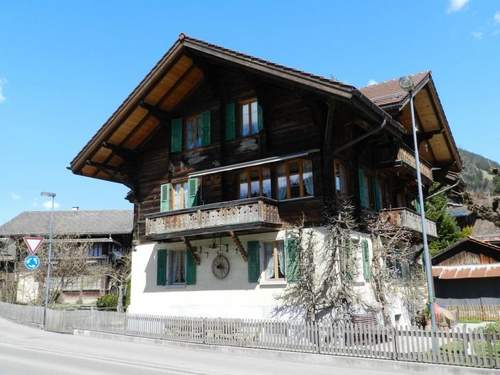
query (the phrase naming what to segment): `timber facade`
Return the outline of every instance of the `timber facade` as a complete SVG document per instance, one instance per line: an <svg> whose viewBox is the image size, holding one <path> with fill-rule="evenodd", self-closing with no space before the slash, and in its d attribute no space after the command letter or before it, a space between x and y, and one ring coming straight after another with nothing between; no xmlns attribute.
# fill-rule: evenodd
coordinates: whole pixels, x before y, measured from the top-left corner
<svg viewBox="0 0 500 375"><path fill-rule="evenodd" d="M407 98L391 81L361 90L349 85L292 69L181 35L178 40L71 163L71 169L76 174L122 183L131 188L127 198L134 204L134 234L136 250L151 243L152 263L167 262L164 266L156 266L157 279L166 284L195 284L196 269L202 266L204 258L219 255L222 249L234 249L248 272L248 290L266 273L277 279L291 280L282 258L292 259L293 251L281 233L288 224L304 219L307 226L321 228L325 208L340 198L348 198L355 204L357 212L378 212L394 224L408 227L418 239L421 227L414 203L416 196L415 169ZM417 84L416 103L422 159L420 167L426 190L435 179L444 180L448 172L460 171L461 163L429 71L413 76ZM185 259L159 251L177 249L186 253ZM426 224L430 236L437 236L435 224L429 220ZM149 292L147 279L141 294ZM180 268L173 274L172 264ZM145 267L155 268L146 260Z"/></svg>

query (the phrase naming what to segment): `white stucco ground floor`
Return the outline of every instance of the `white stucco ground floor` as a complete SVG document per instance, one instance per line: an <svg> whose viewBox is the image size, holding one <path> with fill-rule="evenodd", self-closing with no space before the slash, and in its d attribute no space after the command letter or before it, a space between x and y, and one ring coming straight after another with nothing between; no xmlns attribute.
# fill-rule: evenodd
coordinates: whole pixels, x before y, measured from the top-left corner
<svg viewBox="0 0 500 375"><path fill-rule="evenodd" d="M194 263L187 250L184 242L155 242L145 243L135 246L132 255L131 303L128 312L138 314L153 314L173 316L268 319L284 317L276 312L280 304L279 297L290 281L288 276L290 255L286 248L287 233L284 229L279 231L239 236L239 240L248 253L248 260L244 260L232 237L216 237L209 239L190 241L191 245L199 256L199 264ZM356 291L366 303L373 305L373 293L370 283L365 280L363 269L364 258L371 257L372 247L370 239L361 233L356 233L352 241L357 247L357 260L359 271L355 277ZM390 314L393 320L405 324L409 322L409 317L400 299L393 295ZM327 234L324 227L311 228L314 234L314 245L319 252L324 245ZM359 312L363 312L362 305Z"/></svg>

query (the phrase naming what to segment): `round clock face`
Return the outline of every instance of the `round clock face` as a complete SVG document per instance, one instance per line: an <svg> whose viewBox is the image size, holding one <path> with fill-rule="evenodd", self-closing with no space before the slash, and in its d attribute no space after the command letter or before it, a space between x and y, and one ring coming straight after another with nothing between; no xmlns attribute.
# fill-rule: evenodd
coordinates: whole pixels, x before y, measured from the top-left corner
<svg viewBox="0 0 500 375"><path fill-rule="evenodd" d="M230 269L230 264L228 259L223 255L219 254L215 258L212 263L212 271L215 277L219 279L223 279L226 278L229 273Z"/></svg>

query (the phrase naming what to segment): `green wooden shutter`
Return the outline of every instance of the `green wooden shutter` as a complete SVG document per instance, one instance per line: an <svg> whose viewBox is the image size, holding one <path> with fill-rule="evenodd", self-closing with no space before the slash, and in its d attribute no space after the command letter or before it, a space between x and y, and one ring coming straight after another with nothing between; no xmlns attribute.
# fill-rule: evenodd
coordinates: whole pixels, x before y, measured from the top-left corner
<svg viewBox="0 0 500 375"><path fill-rule="evenodd" d="M188 285L192 285L196 284L196 263L195 258L192 252L188 250L187 252L186 250L186 284Z"/></svg>
<svg viewBox="0 0 500 375"><path fill-rule="evenodd" d="M198 205L198 196L199 182L199 178L189 178L188 183L189 194L188 203L188 207L192 207Z"/></svg>
<svg viewBox="0 0 500 375"><path fill-rule="evenodd" d="M172 184L169 183L161 185L160 190L160 212L165 212L170 210L170 197L171 185Z"/></svg>
<svg viewBox="0 0 500 375"><path fill-rule="evenodd" d="M368 208L369 206L368 188L366 182L366 178L364 172L362 168L358 169L359 190L360 203L362 208Z"/></svg>
<svg viewBox="0 0 500 375"><path fill-rule="evenodd" d="M421 212L420 203L418 198L414 200L413 201L413 205L415 209L415 210L419 215Z"/></svg>
<svg viewBox="0 0 500 375"><path fill-rule="evenodd" d="M202 146L207 146L211 144L211 113L210 111L206 111L202 113Z"/></svg>
<svg viewBox="0 0 500 375"><path fill-rule="evenodd" d="M168 251L166 250L158 250L157 253L157 284L158 286L162 286L167 285L167 257Z"/></svg>
<svg viewBox="0 0 500 375"><path fill-rule="evenodd" d="M251 283L258 282L260 274L260 243L259 241L248 241L247 245L248 259L248 281Z"/></svg>
<svg viewBox="0 0 500 375"><path fill-rule="evenodd" d="M363 269L363 273L365 281L369 282L371 279L371 272L370 255L369 251L368 242L367 240L363 240L361 244L362 244L362 251Z"/></svg>
<svg viewBox="0 0 500 375"><path fill-rule="evenodd" d="M262 107L259 103L258 106L258 126L259 132L263 129L264 125L263 116L263 112Z"/></svg>
<svg viewBox="0 0 500 375"><path fill-rule="evenodd" d="M380 182L378 179L379 178L374 178L373 181L373 186L375 201L375 210L378 211L382 209L382 196Z"/></svg>
<svg viewBox="0 0 500 375"><path fill-rule="evenodd" d="M234 140L236 137L236 120L235 103L227 103L225 109L225 140L227 141Z"/></svg>
<svg viewBox="0 0 500 375"><path fill-rule="evenodd" d="M297 281L298 277L298 253L297 255L298 247L298 238L294 235L288 235L284 242L286 265L286 277L287 281L292 282Z"/></svg>
<svg viewBox="0 0 500 375"><path fill-rule="evenodd" d="M182 118L176 118L178 119L173 119L171 122L171 152L181 152L182 150Z"/></svg>

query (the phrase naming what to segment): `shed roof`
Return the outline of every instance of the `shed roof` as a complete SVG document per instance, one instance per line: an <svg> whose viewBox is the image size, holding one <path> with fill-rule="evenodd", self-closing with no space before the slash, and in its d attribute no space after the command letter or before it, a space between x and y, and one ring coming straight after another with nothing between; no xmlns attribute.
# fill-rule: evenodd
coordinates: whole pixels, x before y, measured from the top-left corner
<svg viewBox="0 0 500 375"><path fill-rule="evenodd" d="M130 234L133 230L133 211L129 210L80 210L76 211L54 211L54 235L97 235ZM18 215L0 227L0 236L41 235L48 235L50 216L50 211L26 211Z"/></svg>
<svg viewBox="0 0 500 375"><path fill-rule="evenodd" d="M500 247L494 245L477 239L472 237L467 237L453 244L432 258L432 265L439 265L443 261L453 256L462 251L467 251L486 254L496 259L500 262Z"/></svg>
<svg viewBox="0 0 500 375"><path fill-rule="evenodd" d="M500 278L500 263L496 263L492 264L470 265L444 266L432 266L432 275L437 278L446 280L455 279L482 278L492 278L490 277Z"/></svg>

